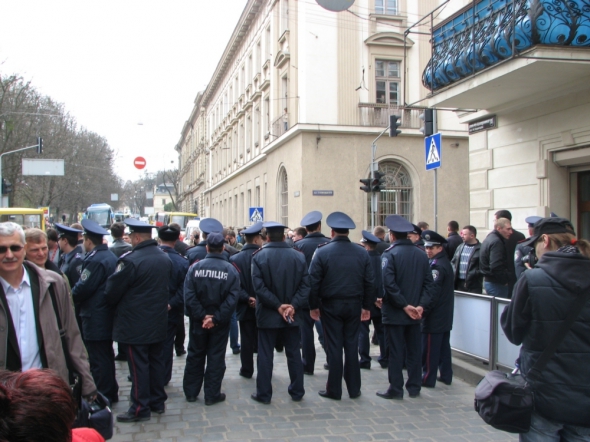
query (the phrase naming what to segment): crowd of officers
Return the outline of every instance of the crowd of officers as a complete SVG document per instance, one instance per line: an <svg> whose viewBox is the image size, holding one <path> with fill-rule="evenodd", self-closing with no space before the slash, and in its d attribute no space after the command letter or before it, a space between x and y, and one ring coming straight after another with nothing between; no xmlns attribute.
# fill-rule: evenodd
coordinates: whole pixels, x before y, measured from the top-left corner
<svg viewBox="0 0 590 442"><path fill-rule="evenodd" d="M304 377L313 375L316 368L315 328L326 354L327 384L318 395L338 401L342 396L342 378L351 400L361 396L361 369L371 369L370 342L370 322L380 351L376 362L388 372L388 387L376 394L382 398L401 400L404 396L404 366L409 374L405 389L410 397L417 397L422 387L433 388L438 380L449 385L452 381L450 333L452 326L455 275L448 256L447 240L432 230L417 231L418 227L396 214L385 218L390 238L384 242L385 228L362 232L361 243L352 242L348 233L357 226L347 214L337 211L326 217L331 237L322 235L322 214L315 210L300 220L304 230L294 242L285 237L286 226L273 222L257 223L239 233L244 242L240 251L228 244L232 235L223 235L223 224L214 218L202 219L199 228L200 241L190 248L179 247L179 226L160 226L157 240L152 238L152 226L133 219L125 220L131 245L122 240L123 225L114 225L111 231L115 239L110 248L102 241L108 232L91 220L83 220L81 227L56 224L61 254L58 269L72 287L72 296L97 389L112 402L118 402L113 341L117 341L122 359L127 359L132 386L128 411L116 417L120 423L148 420L152 413L165 413L166 387L171 378L175 336L184 323L177 320L183 312L189 319L189 343L182 389L188 402L196 401L203 387L205 405L212 405L226 399L221 387L225 371L225 355L234 314L239 322L241 346L241 377L252 378L256 372L256 387L251 399L268 405L273 397L272 377L274 350L285 352L290 381L288 392L293 401L300 401L305 394ZM416 245L409 237L418 234Z"/></svg>

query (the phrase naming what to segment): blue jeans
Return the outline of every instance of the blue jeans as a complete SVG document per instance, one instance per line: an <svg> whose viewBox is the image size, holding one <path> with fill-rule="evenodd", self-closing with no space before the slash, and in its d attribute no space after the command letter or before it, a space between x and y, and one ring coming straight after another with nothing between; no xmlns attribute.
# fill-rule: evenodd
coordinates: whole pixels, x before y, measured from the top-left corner
<svg viewBox="0 0 590 442"><path fill-rule="evenodd" d="M240 345L238 339L238 323L237 318L235 310L231 317L230 326L230 347L235 351L240 349Z"/></svg>
<svg viewBox="0 0 590 442"><path fill-rule="evenodd" d="M492 296L504 298L510 298L509 287L506 285L484 281L484 287L487 294Z"/></svg>
<svg viewBox="0 0 590 442"><path fill-rule="evenodd" d="M557 423L544 418L535 412L532 415L531 427L528 433L519 434L519 442L586 442L590 441L590 428Z"/></svg>

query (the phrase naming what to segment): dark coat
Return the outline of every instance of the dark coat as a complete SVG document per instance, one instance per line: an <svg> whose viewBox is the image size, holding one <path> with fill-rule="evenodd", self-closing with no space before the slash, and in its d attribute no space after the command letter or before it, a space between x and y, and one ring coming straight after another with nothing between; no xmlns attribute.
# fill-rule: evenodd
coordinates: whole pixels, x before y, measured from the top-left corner
<svg viewBox="0 0 590 442"><path fill-rule="evenodd" d="M211 253L190 267L186 277L184 289L185 295L185 313L191 320L200 322L208 315L213 315L213 324L228 324L235 310L240 290L240 282L237 270L221 254Z"/></svg>
<svg viewBox="0 0 590 442"><path fill-rule="evenodd" d="M509 276L509 284L514 285L517 280L515 265L515 254L516 248L518 243L526 239L524 235L521 232L514 230L510 237L506 240L505 244L507 257L507 265Z"/></svg>
<svg viewBox="0 0 590 442"><path fill-rule="evenodd" d="M206 248L207 242L205 239L195 246L188 249L185 255L189 262L189 266L203 259L207 256L207 250ZM229 263L229 258L232 254L227 249L223 251L222 255ZM223 245L226 247L228 246L225 244Z"/></svg>
<svg viewBox="0 0 590 442"><path fill-rule="evenodd" d="M180 313L184 311L184 284L189 265L188 260L180 253L168 246L162 245L158 247L168 255L172 263L173 276L169 279L169 298L168 303L171 307L168 313L169 321L173 322L177 321Z"/></svg>
<svg viewBox="0 0 590 442"><path fill-rule="evenodd" d="M357 244L351 242L347 236L336 236L328 243L318 246L310 266L310 277L311 289L309 305L311 309L319 308L320 304L337 300L353 300L358 299L362 304L363 309L370 310L375 301L374 274L373 268L367 252Z"/></svg>
<svg viewBox="0 0 590 442"><path fill-rule="evenodd" d="M123 254L128 252L132 250L132 245L126 242L122 239L115 239L110 247L111 252L117 257L119 257Z"/></svg>
<svg viewBox="0 0 590 442"><path fill-rule="evenodd" d="M518 279L527 269L526 264L522 262L522 258L529 255L535 249L531 246L524 246L521 244L517 244L516 249L514 255L514 261L516 278Z"/></svg>
<svg viewBox="0 0 590 442"><path fill-rule="evenodd" d="M255 244L246 244L239 253L230 257L230 262L235 266L239 273L240 279L240 293L236 311L238 321L251 321L256 319L255 309L249 306L248 301L250 297L256 298L256 294L254 288L252 278L252 261L253 253L259 249L259 246Z"/></svg>
<svg viewBox="0 0 590 442"><path fill-rule="evenodd" d="M515 345L523 344L520 351L520 369L525 376L553 337L566 317L576 297L587 294L590 289L590 260L582 255L557 252L547 252L542 256L534 269L528 270L521 276L516 285L511 302L504 310L501 316L501 324L507 338ZM587 373L590 362L590 302L587 302L570 330L542 372L540 379L532 383L535 394L535 410L547 419L560 423L590 427L590 378Z"/></svg>
<svg viewBox="0 0 590 442"><path fill-rule="evenodd" d="M382 275L381 258L381 254L377 250L368 251L369 258L374 272L374 292L373 299L382 298L383 296L383 286ZM371 314L371 318L377 317L381 317L381 309L376 306L374 302L373 303L370 310Z"/></svg>
<svg viewBox="0 0 590 442"><path fill-rule="evenodd" d="M292 248L285 242L269 242L257 251L252 258L252 278L257 300L256 309L257 328L281 328L300 325L301 315L309 314L303 309L307 308L310 287L308 270L303 253ZM294 320L292 324L287 323L278 312L278 308L283 304L291 304L295 310Z"/></svg>
<svg viewBox="0 0 590 442"><path fill-rule="evenodd" d="M448 258L450 261L453 257L457 248L463 243L463 241L460 235L456 232L451 232L448 236L447 240L446 249Z"/></svg>
<svg viewBox="0 0 590 442"><path fill-rule="evenodd" d="M468 292L473 293L481 294L483 290L483 275L480 271L480 256L481 244L478 240L477 243L473 245L471 252L469 256L465 282ZM459 278L459 269L461 257L465 244L463 243L456 250L451 263L454 273L455 288L457 288L457 282Z"/></svg>
<svg viewBox="0 0 590 442"><path fill-rule="evenodd" d="M480 272L484 275L485 281L505 285L509 283L510 277L507 260L506 246L505 245L506 241L497 230L492 230L485 239L482 244L480 251ZM511 265L514 265L511 260Z"/></svg>
<svg viewBox="0 0 590 442"><path fill-rule="evenodd" d="M415 307L420 306L427 310L431 307L432 301L433 280L428 258L424 252L416 246L408 239L401 239L394 242L382 256L382 274L384 294L382 308L382 323L392 325L409 325L418 324L420 320L413 320L403 310L406 306L411 305Z"/></svg>
<svg viewBox="0 0 590 442"><path fill-rule="evenodd" d="M330 242L330 239L325 236L320 232L312 232L314 233L309 233L306 237L294 243L293 247L298 250L302 252L305 256L306 261L308 269L314 254L318 246L322 244Z"/></svg>
<svg viewBox="0 0 590 442"><path fill-rule="evenodd" d="M63 255L63 261L60 256L60 271L67 277L71 287L73 287L79 280L83 262L85 254L80 245L77 245L72 251L68 253Z"/></svg>
<svg viewBox="0 0 590 442"><path fill-rule="evenodd" d="M94 341L112 339L114 308L106 303L105 296L105 290L108 277L114 273L118 258L109 250L107 245L100 244L87 254L83 262L80 278L72 289L71 295L74 303L80 305L80 316L82 320L83 335L85 340Z"/></svg>
<svg viewBox="0 0 590 442"><path fill-rule="evenodd" d="M451 330L453 324L454 302L454 282L453 271L446 252L444 249L442 251L429 260L433 280L432 293L432 303L430 307L423 312L424 319L422 323L422 331L425 333L443 333Z"/></svg>
<svg viewBox="0 0 590 442"><path fill-rule="evenodd" d="M163 342L167 334L167 326L169 291L169 281L172 276L172 263L167 254L158 248L156 240L145 240L134 247L132 251L120 257L114 274L109 277L106 287L105 296L107 303L116 307L113 334L113 340L121 343L143 345Z"/></svg>
<svg viewBox="0 0 590 442"><path fill-rule="evenodd" d="M182 241L178 240L175 242L174 249L174 250L183 256L186 256L186 252L188 251L189 247L187 244Z"/></svg>

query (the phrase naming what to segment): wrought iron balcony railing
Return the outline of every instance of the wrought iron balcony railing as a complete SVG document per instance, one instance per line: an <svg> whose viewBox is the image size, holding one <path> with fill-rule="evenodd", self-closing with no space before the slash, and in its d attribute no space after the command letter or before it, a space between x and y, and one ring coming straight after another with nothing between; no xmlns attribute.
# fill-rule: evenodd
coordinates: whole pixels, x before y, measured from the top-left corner
<svg viewBox="0 0 590 442"><path fill-rule="evenodd" d="M462 10L433 29L431 42L433 55L423 73L423 85L431 91L440 89L502 61L510 58L535 45L550 45L584 47L590 48L590 0L479 0L473 2L474 6Z"/></svg>

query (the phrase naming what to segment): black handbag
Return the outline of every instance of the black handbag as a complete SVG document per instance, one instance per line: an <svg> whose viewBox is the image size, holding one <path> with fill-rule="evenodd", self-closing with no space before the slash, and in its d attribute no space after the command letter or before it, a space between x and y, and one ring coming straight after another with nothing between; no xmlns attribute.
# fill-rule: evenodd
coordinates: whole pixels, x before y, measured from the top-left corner
<svg viewBox="0 0 590 442"><path fill-rule="evenodd" d="M539 379L541 372L554 354L557 348L571 328L590 295L578 296L570 309L567 317L544 351L525 377L518 373L518 368L511 373L507 373L497 370L489 371L476 387L474 404L475 410L486 423L497 429L512 433L525 433L529 431L531 422L532 412L534 408L534 392L528 382Z"/></svg>
<svg viewBox="0 0 590 442"><path fill-rule="evenodd" d="M73 425L73 428L87 427L95 429L106 440L112 438L114 426L112 412L109 401L102 393L98 392L96 398L91 404L82 397L82 377L75 369L72 363L68 345L65 339L65 331L63 328L52 284L50 285L49 290L58 325L62 346L69 374L69 381L72 392L77 408L76 418Z"/></svg>

